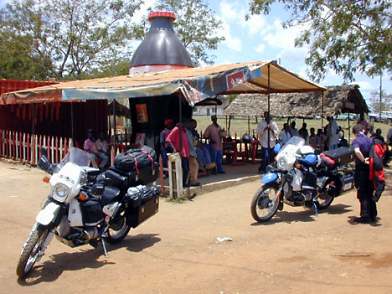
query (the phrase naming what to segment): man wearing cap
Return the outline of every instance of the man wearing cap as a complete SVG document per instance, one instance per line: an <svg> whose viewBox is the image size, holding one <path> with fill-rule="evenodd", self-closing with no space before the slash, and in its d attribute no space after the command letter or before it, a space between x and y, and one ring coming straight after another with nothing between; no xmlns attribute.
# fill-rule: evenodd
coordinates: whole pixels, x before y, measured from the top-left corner
<svg viewBox="0 0 392 294"><path fill-rule="evenodd" d="M203 135L204 138L209 140L215 156L213 157L215 160L217 171L219 173L226 173L223 169L222 163L223 159L223 147L222 140L225 135L225 131L218 125L216 115L212 115L211 118L212 124L207 127Z"/></svg>

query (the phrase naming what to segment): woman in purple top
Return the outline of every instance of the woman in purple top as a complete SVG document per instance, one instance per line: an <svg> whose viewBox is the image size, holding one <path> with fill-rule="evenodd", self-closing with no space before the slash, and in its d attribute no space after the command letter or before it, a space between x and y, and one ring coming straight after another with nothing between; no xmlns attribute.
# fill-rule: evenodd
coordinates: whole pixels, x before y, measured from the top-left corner
<svg viewBox="0 0 392 294"><path fill-rule="evenodd" d="M373 186L369 178L369 154L371 150L372 144L372 140L366 136L365 132L365 128L362 124L358 124L353 127L353 132L356 137L355 138L352 143L352 147L354 148L355 160L355 172L354 176L355 186L357 190L357 197L360 202L360 218L354 218L353 221L360 223L369 223L377 221L377 210L375 201L372 199L373 191Z"/></svg>

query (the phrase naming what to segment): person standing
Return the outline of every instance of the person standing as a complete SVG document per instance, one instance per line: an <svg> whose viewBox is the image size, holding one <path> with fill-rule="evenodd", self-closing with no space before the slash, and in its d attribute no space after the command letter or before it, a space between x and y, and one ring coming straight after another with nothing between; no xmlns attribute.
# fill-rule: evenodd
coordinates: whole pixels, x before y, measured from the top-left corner
<svg viewBox="0 0 392 294"><path fill-rule="evenodd" d="M163 166L166 167L168 166L168 153L172 153L173 151L171 145L166 142L166 139L169 134L173 128L174 126L174 122L172 119L168 118L164 120L164 127L165 127L160 133L160 151L162 159Z"/></svg>
<svg viewBox="0 0 392 294"><path fill-rule="evenodd" d="M192 119L186 122L186 131L190 149L189 162L189 166L190 186L201 186L200 182L198 182L198 178L199 166L197 158L197 148L196 150L199 140L199 136L196 130L197 124L196 120Z"/></svg>
<svg viewBox="0 0 392 294"><path fill-rule="evenodd" d="M298 132L300 136L304 139L306 144L308 144L309 140L308 142L309 134L307 128L307 124L304 122L301 129Z"/></svg>
<svg viewBox="0 0 392 294"><path fill-rule="evenodd" d="M182 123L178 123L176 127L173 128L166 138L166 142L170 144L174 150L180 154L181 159L181 163L183 171L183 185L186 186L188 185L189 169L189 165L190 149L189 142L187 136L186 129Z"/></svg>
<svg viewBox="0 0 392 294"><path fill-rule="evenodd" d="M317 135L315 133L315 128L310 128L309 145L316 150L317 149L319 148L319 144Z"/></svg>
<svg viewBox="0 0 392 294"><path fill-rule="evenodd" d="M215 160L217 170L217 174L218 173L224 174L225 172L223 169L222 163L223 159L223 147L222 140L225 135L225 131L221 128L217 122L217 118L214 114L211 118L212 124L207 127L203 135L204 139L209 139L214 155L213 157Z"/></svg>
<svg viewBox="0 0 392 294"><path fill-rule="evenodd" d="M299 136L299 133L297 129L296 128L296 122L293 120L290 124L290 131L292 136Z"/></svg>
<svg viewBox="0 0 392 294"><path fill-rule="evenodd" d="M259 168L259 172L265 172L267 165L271 162L273 153L273 149L276 144L276 139L277 141L279 131L277 125L271 118L269 112L264 112L264 118L259 124L257 128L257 132L262 148L262 159L261 164Z"/></svg>
<svg viewBox="0 0 392 294"><path fill-rule="evenodd" d="M338 147L339 139L339 128L337 123L335 119L331 116L329 116L328 118L327 116L328 123L329 122L327 126L327 130L328 146L328 150L333 150L337 148Z"/></svg>
<svg viewBox="0 0 392 294"><path fill-rule="evenodd" d="M377 221L377 210L376 203L373 199L373 185L370 180L369 157L372 145L372 141L365 133L365 128L362 124L358 124L352 128L355 138L352 143L352 146L354 150L355 158L355 166L354 181L357 192L357 197L360 203L360 217L354 218L353 221L359 223L368 223Z"/></svg>

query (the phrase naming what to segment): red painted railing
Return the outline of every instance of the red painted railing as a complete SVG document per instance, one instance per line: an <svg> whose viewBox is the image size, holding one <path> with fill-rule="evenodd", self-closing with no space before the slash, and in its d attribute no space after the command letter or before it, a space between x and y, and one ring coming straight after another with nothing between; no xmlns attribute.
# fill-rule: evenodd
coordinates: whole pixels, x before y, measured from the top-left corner
<svg viewBox="0 0 392 294"><path fill-rule="evenodd" d="M70 138L66 138L43 135L39 135L0 129L0 157L7 158L33 165L36 165L41 155L41 148L46 147L49 160L53 163L57 163L61 161L68 151L70 145L72 145L72 141Z"/></svg>

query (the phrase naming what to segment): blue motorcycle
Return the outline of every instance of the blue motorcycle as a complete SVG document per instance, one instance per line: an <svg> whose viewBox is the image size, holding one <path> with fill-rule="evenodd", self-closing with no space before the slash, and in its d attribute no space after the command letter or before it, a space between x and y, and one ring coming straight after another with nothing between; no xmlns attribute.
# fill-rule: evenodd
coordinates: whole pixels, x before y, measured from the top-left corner
<svg viewBox="0 0 392 294"><path fill-rule="evenodd" d="M330 206L334 198L334 194L330 192L334 183L327 177L318 177L318 167L321 162L320 157L314 153L314 149L310 146L306 146L304 140L299 137L292 137L277 154L275 166L269 166L266 173L261 177L261 186L253 197L251 204L251 213L253 218L258 222L265 222L271 219L276 213L278 209L282 211L284 202L291 206L304 206L312 209L316 215L320 209L324 209Z"/></svg>

